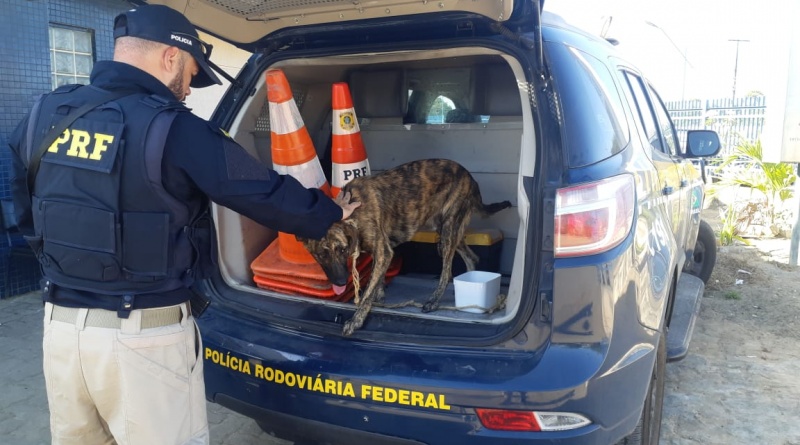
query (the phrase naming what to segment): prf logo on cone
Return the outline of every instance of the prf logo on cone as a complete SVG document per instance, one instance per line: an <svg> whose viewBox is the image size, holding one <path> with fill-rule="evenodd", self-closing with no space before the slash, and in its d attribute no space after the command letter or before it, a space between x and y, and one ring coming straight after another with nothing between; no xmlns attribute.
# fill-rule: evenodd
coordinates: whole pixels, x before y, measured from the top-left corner
<svg viewBox="0 0 800 445"><path fill-rule="evenodd" d="M356 131L360 131L354 112L350 110L342 112L339 116L339 126L341 130L349 132Z"/></svg>

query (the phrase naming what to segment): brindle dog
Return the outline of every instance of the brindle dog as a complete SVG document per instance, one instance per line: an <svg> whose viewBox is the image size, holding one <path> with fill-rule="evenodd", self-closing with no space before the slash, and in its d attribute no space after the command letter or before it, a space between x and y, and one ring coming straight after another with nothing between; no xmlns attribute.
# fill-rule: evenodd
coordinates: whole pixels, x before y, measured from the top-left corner
<svg viewBox="0 0 800 445"><path fill-rule="evenodd" d="M342 193L351 193L351 200L363 203L348 219L333 224L324 238L317 240L299 238L320 265L337 290L343 289L351 272L347 261L355 252L367 252L373 255L373 271L353 317L344 324L343 335L348 336L362 326L374 301L379 302L383 299L384 277L392 260L394 247L410 240L420 228L432 226L440 236L438 247L443 263L442 271L436 290L422 308L423 312L435 311L439 305L439 300L452 276L451 265L456 251L460 254L469 270L473 270L478 258L464 240L465 230L473 213L488 216L511 206L509 201L485 205L482 201L478 184L464 167L453 161L442 159L429 159L410 162L376 175L355 178L343 188Z"/></svg>

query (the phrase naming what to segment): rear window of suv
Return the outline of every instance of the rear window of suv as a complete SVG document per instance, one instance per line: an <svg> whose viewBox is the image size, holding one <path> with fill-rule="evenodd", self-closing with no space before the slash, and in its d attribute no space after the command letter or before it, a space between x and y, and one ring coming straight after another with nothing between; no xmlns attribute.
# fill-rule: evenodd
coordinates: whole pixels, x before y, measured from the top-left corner
<svg viewBox="0 0 800 445"><path fill-rule="evenodd" d="M547 50L552 66L552 72L562 107L564 119L564 139L566 143L568 165L572 168L594 164L621 151L629 143L629 131L617 88L611 73L605 64L596 58L586 53L559 43L547 42Z"/></svg>

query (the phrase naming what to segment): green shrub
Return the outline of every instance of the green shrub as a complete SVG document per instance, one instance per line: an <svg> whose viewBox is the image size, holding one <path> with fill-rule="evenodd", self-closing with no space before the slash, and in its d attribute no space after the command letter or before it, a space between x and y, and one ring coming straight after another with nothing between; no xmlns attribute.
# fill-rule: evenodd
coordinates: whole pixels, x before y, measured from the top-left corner
<svg viewBox="0 0 800 445"><path fill-rule="evenodd" d="M763 161L763 152L760 140L753 142L740 137L740 142L730 154L724 158L719 168L722 173L720 182L709 188L709 194L713 195L726 186L746 187L759 192L758 194L750 193L748 198L743 202L735 201L729 206L730 210L723 220L729 225L723 228L728 243L732 242L734 236L741 232L752 223L760 223L769 229L774 236L787 236L790 230L786 223L790 218L781 210L784 202L793 196L793 185L796 179L794 166L787 163L769 163ZM720 240L722 244L726 244L722 234ZM729 213L738 214L737 218ZM734 226L739 226L739 233Z"/></svg>

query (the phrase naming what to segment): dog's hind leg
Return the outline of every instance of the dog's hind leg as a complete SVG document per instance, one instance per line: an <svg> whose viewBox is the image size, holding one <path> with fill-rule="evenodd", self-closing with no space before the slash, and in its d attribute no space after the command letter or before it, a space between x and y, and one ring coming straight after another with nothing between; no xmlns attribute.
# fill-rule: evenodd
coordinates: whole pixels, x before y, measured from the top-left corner
<svg viewBox="0 0 800 445"><path fill-rule="evenodd" d="M393 252L388 242L376 247L376 252L372 252L374 265L372 273L366 289L363 294L353 317L344 324L342 334L347 337L362 326L370 310L373 303L380 294L382 298L385 275L390 265Z"/></svg>
<svg viewBox="0 0 800 445"><path fill-rule="evenodd" d="M471 215L471 208L465 205L462 205L453 211L451 217L445 219L440 232L440 243L439 247L442 258L442 272L436 289L430 299L423 305L422 312L430 312L439 308L439 301L452 277L452 262L456 253L459 244L464 243L464 234Z"/></svg>
<svg viewBox="0 0 800 445"><path fill-rule="evenodd" d="M474 271L479 260L479 258L466 243L466 242L462 237L462 240L457 247L456 250L463 260L466 266L467 271Z"/></svg>
<svg viewBox="0 0 800 445"><path fill-rule="evenodd" d="M468 271L476 270L474 269L479 259L478 255L473 252L468 246L463 236L462 236L461 240L456 247L456 250L464 262ZM437 250L440 257L444 258L443 249L443 243L440 241L437 245Z"/></svg>

